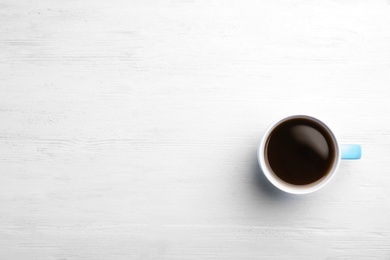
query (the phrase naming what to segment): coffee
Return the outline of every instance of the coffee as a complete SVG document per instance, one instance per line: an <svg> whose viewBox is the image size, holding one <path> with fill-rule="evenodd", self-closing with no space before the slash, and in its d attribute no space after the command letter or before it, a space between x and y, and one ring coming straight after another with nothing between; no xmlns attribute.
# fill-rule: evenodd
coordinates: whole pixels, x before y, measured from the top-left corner
<svg viewBox="0 0 390 260"><path fill-rule="evenodd" d="M274 174L282 180L288 183L296 185L305 185L310 184L322 179L331 171L335 158L335 148L332 138L327 129L315 121L303 118L292 118L281 123L274 128L268 137L265 147L265 161Z"/></svg>

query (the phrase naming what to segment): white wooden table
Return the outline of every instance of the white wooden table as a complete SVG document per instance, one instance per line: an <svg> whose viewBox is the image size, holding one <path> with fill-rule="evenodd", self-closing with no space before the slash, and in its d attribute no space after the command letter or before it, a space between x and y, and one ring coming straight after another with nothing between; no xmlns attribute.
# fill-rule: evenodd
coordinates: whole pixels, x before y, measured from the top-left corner
<svg viewBox="0 0 390 260"><path fill-rule="evenodd" d="M57 260L98 259L390 259L390 1L186 1L54 1L50 0L32 1L2 0L0 7L0 259L53 259ZM361 143L363 150L362 160L343 162L338 174L328 187L308 196L290 196L277 191L260 176L256 158L256 147L265 128L279 116L297 113L314 115L331 125L342 143Z"/></svg>

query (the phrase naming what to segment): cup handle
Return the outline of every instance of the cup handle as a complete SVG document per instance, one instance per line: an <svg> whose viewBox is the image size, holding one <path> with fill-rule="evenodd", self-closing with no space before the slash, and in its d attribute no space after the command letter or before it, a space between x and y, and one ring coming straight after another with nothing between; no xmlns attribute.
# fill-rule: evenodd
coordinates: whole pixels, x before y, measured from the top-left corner
<svg viewBox="0 0 390 260"><path fill-rule="evenodd" d="M361 146L356 144L342 144L340 145L341 153L341 159L353 160L362 158L361 157Z"/></svg>

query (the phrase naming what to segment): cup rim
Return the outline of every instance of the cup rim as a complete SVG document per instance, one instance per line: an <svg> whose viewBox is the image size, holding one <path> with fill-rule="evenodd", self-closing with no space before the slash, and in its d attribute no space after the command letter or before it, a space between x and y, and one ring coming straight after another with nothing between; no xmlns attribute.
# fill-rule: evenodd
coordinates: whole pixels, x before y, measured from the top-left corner
<svg viewBox="0 0 390 260"><path fill-rule="evenodd" d="M341 158L340 147L337 139L333 132L327 124L315 117L307 115L291 115L282 117L272 123L266 130L261 140L257 150L257 154L258 162L263 173L268 180L272 184L278 189L291 194L306 194L311 193L320 189L327 185L333 178L339 166ZM288 183L276 176L269 167L266 162L265 157L265 146L268 138L273 129L274 129L279 125L284 122L291 119L295 119L296 118L301 118L313 121L319 124L326 129L332 138L333 143L335 148L335 160L333 161L333 165L329 173L323 178L312 183L305 185L297 185Z"/></svg>

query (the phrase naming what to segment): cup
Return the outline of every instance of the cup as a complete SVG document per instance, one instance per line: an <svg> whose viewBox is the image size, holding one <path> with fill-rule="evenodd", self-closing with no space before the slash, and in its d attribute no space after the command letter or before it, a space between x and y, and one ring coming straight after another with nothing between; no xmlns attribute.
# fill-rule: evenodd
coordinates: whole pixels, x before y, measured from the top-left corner
<svg viewBox="0 0 390 260"><path fill-rule="evenodd" d="M325 123L314 117L306 115L293 115L282 118L276 121L268 128L263 136L258 148L257 154L259 165L268 181L280 190L292 194L304 194L311 193L320 189L327 185L335 175L342 159L352 160L361 158L361 146L354 144L344 144L340 145L331 129ZM300 176L301 172L310 179L322 169L323 171L321 178L315 179L309 183L299 184L295 183L295 176ZM311 125L315 126L318 130L309 129ZM299 122L310 126L299 126ZM326 160L317 159L321 156ZM325 136L322 139L321 135ZM313 149L319 151L312 151Z"/></svg>

